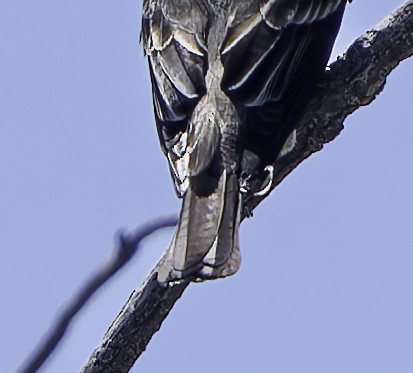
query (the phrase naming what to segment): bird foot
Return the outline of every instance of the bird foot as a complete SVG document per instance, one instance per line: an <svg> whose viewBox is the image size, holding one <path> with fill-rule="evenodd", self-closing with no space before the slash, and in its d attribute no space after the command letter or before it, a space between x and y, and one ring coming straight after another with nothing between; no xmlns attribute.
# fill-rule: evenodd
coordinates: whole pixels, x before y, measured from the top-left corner
<svg viewBox="0 0 413 373"><path fill-rule="evenodd" d="M244 198L244 199L248 199L256 197L262 197L266 195L270 192L273 183L274 175L274 167L271 165L267 165L264 169L264 173L266 173L266 177L260 184L258 189L253 188L257 185L257 179L252 175L248 175L247 177L241 178L240 187L240 191ZM252 213L248 213L247 215L252 215Z"/></svg>
<svg viewBox="0 0 413 373"><path fill-rule="evenodd" d="M268 173L264 181L261 186L261 189L253 193L253 197L261 197L266 195L270 192L272 185L274 177L274 168L272 165L268 165L264 168L264 172Z"/></svg>

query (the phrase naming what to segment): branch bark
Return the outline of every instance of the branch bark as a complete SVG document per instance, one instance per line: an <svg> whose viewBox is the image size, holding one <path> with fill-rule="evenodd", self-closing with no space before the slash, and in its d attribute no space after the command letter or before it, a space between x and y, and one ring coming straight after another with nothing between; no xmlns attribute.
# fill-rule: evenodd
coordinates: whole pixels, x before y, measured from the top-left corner
<svg viewBox="0 0 413 373"><path fill-rule="evenodd" d="M362 106L369 105L384 88L387 76L399 63L413 54L413 0L409 0L370 31L358 38L348 49L345 55L332 64L327 71L306 110L306 114L298 127L297 136L297 143L294 149L276 162L273 189L304 160L312 154L322 149L325 144L335 139L344 127L343 123L347 116ZM128 372L136 360L145 349L154 333L160 328L163 321L189 284L187 281L176 284L163 285L157 281L157 273L167 255L166 253L140 288L132 293L129 299L83 368L82 373L101 373L105 372L118 373ZM248 209L253 210L265 197L248 200Z"/></svg>

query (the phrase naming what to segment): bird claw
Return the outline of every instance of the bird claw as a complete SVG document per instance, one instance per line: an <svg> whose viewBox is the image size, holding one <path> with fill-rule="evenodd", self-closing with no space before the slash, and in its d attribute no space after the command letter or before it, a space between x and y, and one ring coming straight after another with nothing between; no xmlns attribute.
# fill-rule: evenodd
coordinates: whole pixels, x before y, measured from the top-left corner
<svg viewBox="0 0 413 373"><path fill-rule="evenodd" d="M267 176L263 184L262 185L266 184L260 190L253 193L253 197L261 197L266 195L270 192L272 185L274 177L274 167L271 165L267 165L264 169L265 172L267 172Z"/></svg>
<svg viewBox="0 0 413 373"><path fill-rule="evenodd" d="M273 183L274 175L274 168L272 165L268 165L263 169L267 174L266 178L261 184L259 190L253 190L252 185L251 187L253 176L249 174L245 179L241 181L240 186L240 192L247 198L262 197L266 195L270 192Z"/></svg>

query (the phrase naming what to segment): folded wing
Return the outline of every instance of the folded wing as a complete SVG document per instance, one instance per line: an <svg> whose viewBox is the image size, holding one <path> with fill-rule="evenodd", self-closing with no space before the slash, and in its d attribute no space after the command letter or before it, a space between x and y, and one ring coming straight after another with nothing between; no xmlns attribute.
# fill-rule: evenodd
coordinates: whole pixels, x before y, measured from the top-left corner
<svg viewBox="0 0 413 373"><path fill-rule="evenodd" d="M324 70L340 25L346 1L342 0L262 0L256 1L234 2L225 40L221 50L225 73L222 84L225 91L235 102L246 108L248 129L246 139L246 147L259 155L265 164L273 161L302 113L309 96L320 75Z"/></svg>
<svg viewBox="0 0 413 373"><path fill-rule="evenodd" d="M186 188L185 183L187 178L188 158L186 153L187 145L187 134L189 117L198 102L205 92L205 76L208 64L205 36L207 17L206 9L195 2L190 0L158 1L152 1L146 0L144 6L142 25L142 37L146 55L148 56L158 134L164 152L168 158L178 194L182 196Z"/></svg>

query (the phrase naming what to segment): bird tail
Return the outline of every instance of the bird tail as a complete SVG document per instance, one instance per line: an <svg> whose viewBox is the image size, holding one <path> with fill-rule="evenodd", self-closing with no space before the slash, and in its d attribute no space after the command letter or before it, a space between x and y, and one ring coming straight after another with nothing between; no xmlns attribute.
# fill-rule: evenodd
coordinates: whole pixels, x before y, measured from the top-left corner
<svg viewBox="0 0 413 373"><path fill-rule="evenodd" d="M188 188L184 197L178 225L172 244L169 261L169 272L165 281L173 281L186 278L199 281L224 277L234 274L240 266L240 255L238 241L238 229L240 221L240 209L241 199L239 193L237 175L223 170L218 179L208 175L198 176ZM211 180L215 180L213 188L207 187L207 192L204 185L211 185Z"/></svg>

